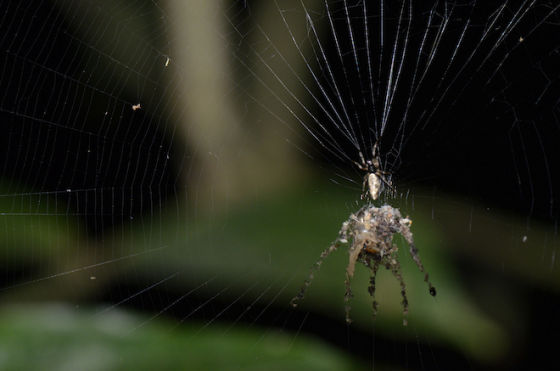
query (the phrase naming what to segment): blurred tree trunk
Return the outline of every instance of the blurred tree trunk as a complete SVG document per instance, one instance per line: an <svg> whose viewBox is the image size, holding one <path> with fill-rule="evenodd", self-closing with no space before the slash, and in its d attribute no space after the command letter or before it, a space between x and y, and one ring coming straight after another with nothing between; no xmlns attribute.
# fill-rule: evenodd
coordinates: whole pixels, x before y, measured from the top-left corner
<svg viewBox="0 0 560 371"><path fill-rule="evenodd" d="M280 190L301 180L305 174L301 160L303 155L287 142L298 143L294 137L301 125L292 117L286 115L285 109L270 93L265 85L271 86L277 83L269 70L255 55L257 44L272 49L266 42L256 44L257 40L243 40L249 45L244 53L254 59L240 61L236 54L234 41L229 37L235 31L228 21L227 6L222 6L221 2L193 0L169 1L166 11L170 18L171 27L172 59L186 82L178 86L177 105L184 108L182 117L178 117L183 137L194 157L193 170L183 173L188 189L200 208L207 200L214 207ZM258 23L273 40L291 43L287 30L281 21L280 14L273 1L265 1L250 9L252 28ZM306 66L294 45L285 45L282 55L294 70L299 71ZM306 34L305 17L301 14L297 18L298 24L290 22L290 30L298 37ZM266 62L275 70L286 70L286 63L279 58L273 58ZM254 27L247 37L263 37L261 33ZM297 96L306 96L300 91L291 91ZM282 2L283 7L291 6L286 2ZM244 67L245 62L251 70ZM283 79L289 76L278 76Z"/></svg>

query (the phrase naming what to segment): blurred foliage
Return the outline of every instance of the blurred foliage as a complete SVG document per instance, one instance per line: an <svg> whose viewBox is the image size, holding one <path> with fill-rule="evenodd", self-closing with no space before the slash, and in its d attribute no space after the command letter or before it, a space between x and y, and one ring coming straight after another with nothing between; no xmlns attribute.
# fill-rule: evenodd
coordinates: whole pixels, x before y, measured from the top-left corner
<svg viewBox="0 0 560 371"><path fill-rule="evenodd" d="M77 272L87 273L82 270L94 260L97 244L83 235L84 229L77 216L69 211L65 191L48 194L30 192L24 187L14 184L10 187L5 184L0 184L0 193L7 196L0 197L0 207L3 226L0 230L0 261L3 268L1 276L3 284L0 296L4 302L34 300L66 300L72 297L91 295L91 291L86 286L89 280L76 280ZM53 286L57 284L58 288L53 290ZM15 194L14 189L19 190Z"/></svg>
<svg viewBox="0 0 560 371"><path fill-rule="evenodd" d="M162 214L135 220L129 229L115 231L112 242L107 234L103 248L79 235L79 224L67 215L62 222L56 215L26 218L15 215L3 216L11 228L2 228L2 241L15 241L14 246L28 246L20 249L6 247L1 264L11 269L20 269L32 278L20 278L22 285L8 286L2 292L4 304L26 300L53 300L74 301L75 297L91 297L102 290L127 284L144 289L155 281L177 272L167 285L169 302L194 288L201 297L212 297L219 293L225 302L253 303L258 296L262 303L271 303L285 313L292 311L288 303L297 292L320 253L335 237L343 221L360 206L355 202L355 191L348 192L337 186L322 182L302 187L274 198L256 199L251 203L232 205L224 212L221 208L184 212L185 205L173 203L162 209ZM542 287L557 288L558 281L554 269L537 269L549 265L549 259L543 259L543 251L556 251L540 243L550 232L550 228L533 223L529 232L524 221L487 211L469 212L474 206L446 199L417 197L413 202L394 203L413 220L414 237L424 264L438 292L436 299L431 297L401 238L396 239L401 246L400 254L410 305L409 326L403 328L401 300L397 280L382 268L377 279L378 318L373 322L371 315L371 299L367 292L368 269L358 267L352 286L355 296L351 303L352 326L371 332L375 323L376 334L403 340L418 339L443 347L449 347L483 363L495 363L507 357L515 348L516 329L525 327L523 298L516 295L515 282L505 286L488 279L474 295L470 286L479 277L460 269L457 262L467 262L499 271L506 267L512 278ZM340 322L344 321L344 274L347 261L346 249L342 248L326 260L297 310L318 313ZM38 305L3 314L4 339L3 352L11 362L33 362L22 356L33 349L18 346L18 341L33 344L44 340L43 315L53 312ZM252 344L263 330L243 330L238 335L229 334L220 338L224 352L251 362L255 360L239 342L239 337L247 337ZM52 356L66 351L63 343L89 350L89 344L79 342L95 333L81 325L73 329L74 334L59 334L62 346L52 342ZM148 342L160 343L158 331L139 330L121 345L145 354L154 351ZM195 343L204 344L205 336L216 331L213 325L194 336L191 327L196 325L187 322L175 331ZM122 313L116 317L109 312L99 316L98 321L115 321L114 326L132 329L134 322ZM294 352L307 347L302 335L284 334L291 341L302 344L290 349L286 358L298 359ZM186 339L170 336L167 357L175 351L183 358L179 345ZM200 351L196 362L214 362L212 353ZM163 320L151 319L148 327L168 326ZM253 354L269 359L265 348L253 350ZM71 317L73 323L88 325L88 320ZM51 339L62 329L55 327L47 338ZM33 204L48 203L44 195ZM32 274L30 270L34 262L41 262ZM254 320L254 313L247 313L247 320ZM502 250L502 257L496 257L496 250ZM25 329L12 327L24 323Z"/></svg>
<svg viewBox="0 0 560 371"><path fill-rule="evenodd" d="M201 289L208 295L228 287L226 295L232 301L256 283L255 296L265 293L263 301L272 300L287 311L289 301L297 292L320 253L336 236L342 222L360 206L351 201L354 193L347 193L335 186L324 187L310 187L276 198L245 205L218 216L212 214L181 218L172 212L162 215L162 240L146 239L145 229L132 230L126 244L134 245L141 251L157 244L167 247L154 256L144 256L131 262L131 270L151 276L172 271L182 272L176 282L181 288L198 286L201 280L211 280ZM419 337L444 346L450 345L465 354L482 361L496 361L506 356L510 346L508 330L499 318L493 317L480 307L464 285L465 278L453 263L453 251L447 243L446 233L431 218L432 207L438 211L438 204L428 204L417 200L414 209L407 210L413 221L414 237L424 264L438 292L436 299L430 296L422 275L415 266L406 247L400 249L400 259L403 269L410 304L409 327L403 327L400 291L397 282L391 274L383 269L378 276L376 293L380 310L375 324L377 333L408 339ZM345 248L341 248L327 259L317 274L300 308L317 312L344 322L344 279L347 256ZM353 281L352 326L358 326L368 331L372 330L371 299L367 292L368 269L360 267ZM483 254L472 256L474 260L486 258ZM177 239L177 233L184 229L184 235ZM508 299L495 292L506 304ZM279 286L269 291L274 282ZM517 309L511 308L514 318Z"/></svg>
<svg viewBox="0 0 560 371"><path fill-rule="evenodd" d="M68 208L65 202L57 203L57 194L44 194L31 192L16 184L9 185L0 182L0 208L4 226L0 231L0 244L2 244L2 251L9 251L9 254L3 255L3 259L11 259L15 262L25 262L30 265L43 265L54 264L60 255L75 246L80 239L77 218L68 215Z"/></svg>
<svg viewBox="0 0 560 371"><path fill-rule="evenodd" d="M5 370L197 370L345 370L363 369L359 363L317 340L300 336L295 339L291 335L272 330L263 335L259 329L233 328L226 333L226 328L215 325L207 329L195 324L187 324L177 328L164 321L158 321L131 331L142 318L116 310L97 316L68 306L51 304L32 307L6 307L0 313L0 369Z"/></svg>
<svg viewBox="0 0 560 371"><path fill-rule="evenodd" d="M162 209L162 214L133 223L129 230L116 231L112 242L107 239L102 249L79 235L79 224L67 217L62 222L54 215L46 217L36 210L36 216L25 219L13 214L4 216L10 228L2 228L3 241L15 241L14 246L25 246L2 256L4 267L32 267L34 262L41 262L33 278L20 280L24 285L4 288L4 303L26 300L69 300L78 296L87 297L106 287L128 283L143 288L155 280L179 272L168 284L178 296L196 287L199 295L211 297L220 292L225 302L239 300L249 303L260 297L261 302L270 302L287 313L292 310L288 304L307 276L310 267L335 237L342 222L360 206L354 201L355 193L322 183L308 185L275 198L259 199L232 207L227 211L200 210L183 213L184 205L174 203ZM373 322L371 315L371 298L367 293L368 270L359 266L352 284L355 298L351 301L353 325L371 332L374 322L376 334L407 340L419 338L440 346L452 348L481 362L496 362L508 356L514 346L515 327L523 327L523 304L513 289L487 280L476 296L468 286L478 277L465 276L456 263L466 261L498 271L505 266L514 276L533 285L557 288L556 270L537 269L539 261L545 266L542 241L551 231L534 223L529 232L524 221L486 211L466 212L474 206L444 199L423 198L419 195L413 203L401 202L401 212L412 217L414 237L424 264L439 293L435 299L431 297L401 238L396 239L401 246L400 254L410 305L409 326L403 328L401 300L397 280L383 268L377 278L378 318ZM343 247L326 260L297 310L320 313L337 321L344 322L344 274L348 255ZM32 325L43 316L39 307L36 312L28 308L15 319L6 314L4 327L22 317L29 328L21 336L29 342L40 341L44 328ZM59 336L78 339L91 331L78 328L73 333ZM230 343L232 355L239 338L230 334L221 341ZM171 350L183 340L169 338ZM11 360L16 356L12 348L4 348ZM100 316L100 321L113 320L110 314ZM285 335L298 343L301 336ZM159 327L159 320L151 320L150 326ZM46 196L32 204L47 203ZM247 355L241 348L238 354L241 359ZM9 329L4 332L16 334L19 330ZM491 303L496 308L494 312L487 310ZM141 335L148 341L152 332ZM136 349L142 349L146 344L139 342ZM70 248L72 244L85 247L80 249ZM196 353L203 358L210 353ZM498 260L496 250L503 251Z"/></svg>

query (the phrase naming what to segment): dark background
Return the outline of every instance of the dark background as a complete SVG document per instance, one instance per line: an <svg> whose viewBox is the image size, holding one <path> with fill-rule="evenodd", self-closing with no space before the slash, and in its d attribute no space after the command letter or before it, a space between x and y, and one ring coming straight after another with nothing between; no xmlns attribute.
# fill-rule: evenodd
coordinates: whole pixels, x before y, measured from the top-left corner
<svg viewBox="0 0 560 371"><path fill-rule="evenodd" d="M0 104L2 176L5 195L15 194L21 190L32 192L61 192L58 199L69 208L60 212L79 214L91 238L101 240L108 231L116 229L131 217L153 213L152 205L158 205L173 197L179 186L180 161L190 150L174 143L164 126L152 125L157 119L143 116L142 136L138 137L138 116L155 114L115 109L106 120L89 113L111 105L91 89L81 85L96 86L123 101L135 104L135 97L118 88L119 81L104 81L108 74L86 76L88 68L97 63L65 17L52 17L55 6L48 2L40 2L35 7L20 6L18 2L3 2L0 41L1 100ZM480 39L488 18L489 4L456 8L449 31L408 115L405 145L398 154L392 144L399 134L389 128L382 141L383 160L399 183L432 189L434 194L451 193L487 206L507 210L532 220L540 220L557 225L559 209L556 199L558 194L560 147L559 96L560 36L557 12L519 45L524 30L531 30L551 7L540 6L520 24L478 71L479 66L494 46L501 31L492 33L465 69L459 72L456 63L442 81L439 77L446 68L467 16L471 17L472 26L455 58L463 62ZM560 328L556 319L560 303L558 295L522 282L515 282L528 308L530 323L526 347L502 365L491 365L504 369L546 368L555 363L557 340ZM375 336L375 358L382 363L406 357L405 366L416 369L477 369L491 366L477 364L452 350ZM371 358L373 345L372 336L312 313L299 331L315 334L367 360ZM141 282L122 282L90 300L115 302L122 291L140 291L145 285ZM403 117L411 68L403 73L392 114L395 121ZM286 308L269 307L256 323L265 326L278 326L276 319ZM466 275L496 279L493 272L461 262L456 262ZM127 306L151 313L161 308L161 303L130 300ZM323 155L309 164L327 169L349 166ZM177 317L208 299L201 296L194 299L187 308L178 304L166 313ZM283 327L297 332L305 314L293 313L293 319ZM410 42L413 51L422 35L422 24L412 29ZM371 111L362 106L358 111L364 126L371 121ZM9 267L1 282L6 285L13 284L14 274ZM387 8L387 18L396 18L400 9ZM351 90L360 92L361 87L357 79L352 79ZM231 303L217 300L216 312ZM241 311L246 303L232 305L231 312ZM347 145L344 149L358 160L354 149ZM165 161L169 147L174 149L171 161ZM57 80L51 80L47 70L56 71ZM414 10L420 19L428 8ZM71 122L67 129L57 126L65 120ZM340 3L336 3L332 10L338 15ZM103 130L98 130L99 120L105 120ZM305 149L320 154L321 147ZM207 309L203 317L212 317L211 309ZM345 55L346 63L351 64L351 55ZM355 182L361 183L360 176L356 171ZM329 57L336 61L335 49ZM162 290L161 297L172 295ZM165 117L164 111L155 113Z"/></svg>

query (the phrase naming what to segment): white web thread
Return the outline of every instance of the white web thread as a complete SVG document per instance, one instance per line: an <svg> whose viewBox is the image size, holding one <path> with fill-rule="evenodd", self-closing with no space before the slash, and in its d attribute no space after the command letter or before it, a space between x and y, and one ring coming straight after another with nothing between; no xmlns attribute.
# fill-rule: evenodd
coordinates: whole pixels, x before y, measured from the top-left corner
<svg viewBox="0 0 560 371"><path fill-rule="evenodd" d="M373 120L374 129L361 132L360 115L352 111L353 118L347 111L347 107L351 111L361 110L358 106L360 99L355 99L353 91L348 87L348 92L337 91L334 99L329 96L327 87L321 85L317 77L313 79L319 88L323 97L328 103L324 105L320 104L319 97L313 96L312 98L329 118L335 130L324 124L320 119L313 116L312 112L305 100L295 95L293 97L296 104L304 109L305 113L313 119L323 133L318 133L317 129L307 126L308 118L297 114L292 103L282 101L281 106L292 113L299 123L333 156L344 161L350 161L356 154L347 154L339 142L349 141L356 149L361 148L365 150L372 144L373 140L371 134L376 138L382 137L386 127L396 125L400 133L400 141L391 143L391 150L395 150L399 154L406 143L405 138L411 139L410 131L406 130L408 112L433 60L436 56L439 46L452 16L446 15L443 21L437 26L436 37L432 45L427 62L422 68L418 68L420 59L424 48L424 42L432 26L432 13L430 12L423 40L417 55L415 70L412 81L408 89L406 109L401 122L397 124L398 119L390 120L390 114L399 86L407 86L400 81L401 71L405 67L405 56L409 40L409 33L413 19L411 10L407 20L403 13L406 1L403 2L396 34L391 55L390 72L386 79L384 99L375 99L374 89L380 90L383 66L385 21L384 20L384 1L380 5L381 9L379 26L381 45L379 55L379 75L377 87L373 81L373 69L371 65L374 59L370 55L369 32L366 2L362 2L364 15L362 19L365 25L365 39L368 64L369 94L373 111L372 116L376 118L376 102L381 101L383 105L381 116L381 127L377 126L377 119ZM71 70L60 70L54 69L38 61L30 59L25 55L21 55L19 50L10 48L6 55L25 62L41 71L41 75L53 74L55 82L63 84L70 84L75 93L70 92L72 109L66 114L59 113L59 118L52 119L44 118L39 110L32 109L42 106L39 99L25 105L14 105L6 103L5 98L0 105L0 111L14 117L30 120L35 124L45 124L51 127L75 132L80 136L86 137L87 141L79 139L78 153L92 138L109 146L119 152L119 171L127 181L123 187L117 191L117 197L125 197L126 191L136 187L143 188L150 191L157 188L154 184L162 183L162 178L158 178L156 169L142 171L139 158L128 157L123 147L130 146L154 156L158 160L164 158L158 149L155 140L151 140L148 127L156 123L160 124L166 118L156 114L151 116L149 121L142 120L138 130L138 136L131 141L121 140L117 136L111 137L109 133L110 127L116 122L118 126L126 127L125 122L119 117L131 107L137 101L128 101L122 98L118 91L119 87L112 78L115 72L105 72L106 76L111 76L107 79L107 86L98 86L89 82L89 78L81 79L73 78ZM360 67L360 63L358 59L360 50L357 45L358 40L352 26L356 18L351 19L349 5L344 1L345 18L347 25L347 35L338 32L333 23L334 19L326 1L325 3L327 16L331 25L331 31L336 42L338 51L337 52L346 74L346 68L350 69L352 66L345 62L341 48L338 44L339 34L341 38L349 37L351 41L353 59L360 85L362 81L362 72L366 70ZM150 85L161 87L156 80L152 79L147 73L144 65L133 66L122 62L110 55L95 47L94 42L84 36L80 37L74 37L66 33L72 39L82 44L100 58L106 58L110 60L113 66L117 66L129 72L142 82L143 86L138 88L139 95L148 90ZM442 103L450 88L460 79L460 75L471 59L468 59L454 76L449 84L443 81L450 71L465 35L471 26L468 19L464 24L463 30L448 63L438 87L446 86L444 92L440 95L430 113L426 113L426 119L417 121L412 130L422 121L424 126L428 125L434 113ZM90 115L91 102L86 95L99 94L111 102L107 104L108 109L116 119L103 119L101 127L96 133L85 126L86 120L79 117ZM489 54L479 65L477 71L489 60L491 55L495 53L532 8L536 1L526 1L513 15L493 45ZM41 150L33 147L31 142L25 143L18 146L17 163L24 166L38 159L42 160L47 159L48 166L52 166L52 157L49 161L47 145ZM87 193L91 191L94 197L106 198L115 197L115 188L110 186L102 186L93 188L79 187L72 187L69 192L78 198L81 192L87 198ZM85 270L124 259L136 257L136 253L129 253L119 257L79 268L57 273L37 279L27 281L26 284L33 283L76 272L80 270ZM319 39L324 37L317 32L311 20L311 16L302 1L304 17L308 18L321 58L325 62L327 71L333 70L327 58ZM493 26L506 8L506 2L497 9L493 18L489 18L489 23L481 38L479 43L473 51L471 56L475 54L481 45L492 32ZM45 212L23 212L18 214L25 215L49 216L62 215L68 216L77 215L87 215L87 211L61 213L55 209ZM524 34L526 38L556 12L557 8L550 8L549 14L540 19L530 31ZM507 49L501 60L497 65L492 76L496 75L500 68L518 46L516 45ZM152 52L164 62L166 67L169 60L166 53L151 48L150 43L150 52ZM68 97L54 97L43 105L49 107L58 107L60 101ZM151 210L149 215L154 215L162 206L156 202L151 202L144 207ZM125 210L118 211L110 210L113 217L124 219L129 213ZM310 95L314 94L311 86L306 85L301 76L296 73L298 81L305 86L305 91ZM405 36L400 36L400 24L401 18L408 22ZM142 8L131 7L124 10L132 13L132 17L139 15ZM63 168L60 179L59 184L63 186L62 179L63 172L71 172L77 174L77 164L73 169ZM40 177L34 182L30 173L26 180L42 189ZM24 76L20 76L20 80L18 84L24 92L27 91ZM332 85L337 90L339 81L329 72ZM43 196L67 191L42 191L37 194ZM351 179L346 175L349 170L342 168L339 177L343 179ZM140 52L138 60L145 62L151 60L144 53ZM525 156L524 165L530 172L530 165L526 155L525 148L521 152ZM383 161L384 169L393 170L394 164ZM8 65L3 67L7 73L3 74L5 80L10 77L10 69ZM94 216L99 216L107 212L101 208L94 211ZM4 197L16 198L19 194L13 193L4 193ZM308 60L304 61L311 74L313 74L313 68ZM167 105L162 100L155 98L155 105ZM156 285L174 277L178 273L172 273L172 275L160 281ZM98 159L100 166L110 159L102 158ZM149 238L153 238L151 229L155 226L150 222ZM528 181L533 193L531 176L523 181ZM417 81L416 69L423 71ZM67 122L77 122L76 126L67 126ZM42 138L52 138L44 133L40 133ZM19 213L6 212L2 215L15 215ZM123 300L131 299L135 295L145 292L141 291ZM299 49L297 41L293 40L294 46ZM549 175L549 187L552 194L552 187ZM23 94L19 94L17 100L21 100ZM20 153L20 149L25 147L26 151ZM289 90L287 85L282 84L283 88ZM71 179L74 180L79 175L73 175ZM154 5L161 10L157 3L153 1ZM262 63L266 64L265 59L259 59ZM171 152L171 145L165 151ZM252 71L250 65L246 64L247 68ZM346 83L341 85L349 85L347 76ZM409 1L409 5L411 9L413 2ZM282 9L280 13L285 22ZM277 80L283 81L279 74ZM40 88L38 84L32 91ZM109 13L103 17L112 17ZM243 59L239 56L235 57L239 60ZM538 128L534 126L538 136ZM335 106L336 101L341 107ZM19 4L18 8L26 6ZM362 105L366 105L361 98ZM400 43L404 46L399 49ZM5 288L11 288L16 286L9 286ZM56 98L58 103L53 103ZM520 133L520 139L524 140ZM290 29L289 24L285 26ZM269 108L273 113L274 109ZM274 70L269 71L274 74ZM256 73L254 77L258 79ZM81 87L82 92L78 92ZM273 89L270 94L274 94ZM66 120L66 116L71 119ZM339 134L345 138L340 138ZM283 99L278 96L279 100Z"/></svg>

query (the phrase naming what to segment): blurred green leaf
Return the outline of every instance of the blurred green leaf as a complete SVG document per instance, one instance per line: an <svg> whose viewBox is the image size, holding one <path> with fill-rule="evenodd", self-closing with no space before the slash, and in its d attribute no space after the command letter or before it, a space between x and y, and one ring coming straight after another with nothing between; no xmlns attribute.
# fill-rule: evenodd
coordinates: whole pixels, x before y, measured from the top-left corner
<svg viewBox="0 0 560 371"><path fill-rule="evenodd" d="M244 300L253 300L255 296L264 293L264 300L275 300L277 304L291 310L288 303L297 292L320 253L334 240L343 221L361 206L351 201L354 196L342 191L339 186L298 192L278 198L254 202L250 205L242 205L222 215L198 214L191 218L177 218L176 210L163 215L161 224L164 230L157 241L146 238L145 229L132 230L125 243L133 245L142 251L158 244L167 247L160 253L135 259L130 267L148 276L173 271L183 272L175 282L184 293L186 287L198 286L201 280L212 280L202 288L209 295L226 288L231 300L236 299L252 285L258 285ZM450 261L449 252L443 248L443 234L429 218L429 211L416 204L415 210L411 215L415 240L425 267L438 291L436 299L430 296L422 275L413 263L407 248L399 249L410 306L409 327L403 327L400 291L397 282L391 273L382 269L378 275L376 296L379 303L379 311L375 326L376 332L405 339L420 337L437 344L450 345L469 356L484 361L495 360L505 356L509 345L506 330L496 319L492 318L480 308L462 285L460 276ZM312 310L344 322L344 281L348 250L342 248L326 260L297 310ZM352 284L354 294L351 313L354 324L370 332L373 328L371 305L372 300L367 291L368 269L359 266Z"/></svg>
<svg viewBox="0 0 560 371"><path fill-rule="evenodd" d="M3 308L0 312L0 369L5 370L236 370L341 370L363 369L360 364L336 350L329 347L317 340L273 331L264 332L259 329L229 329L216 325L204 328L196 324L183 325L179 327L160 321L150 321L148 325L134 329L144 319L118 310L106 312L99 316L84 312L65 305L52 304L32 307L13 306Z"/></svg>
<svg viewBox="0 0 560 371"><path fill-rule="evenodd" d="M0 194L4 195L0 200L0 206L3 228L0 229L0 242L4 246L0 247L5 253L0 255L0 260L6 263L24 262L28 264L43 265L54 264L61 254L72 251L77 245L79 237L76 218L68 213L67 205L59 200L56 195L26 192L23 187L10 187L0 184ZM12 189L18 189L15 195Z"/></svg>

